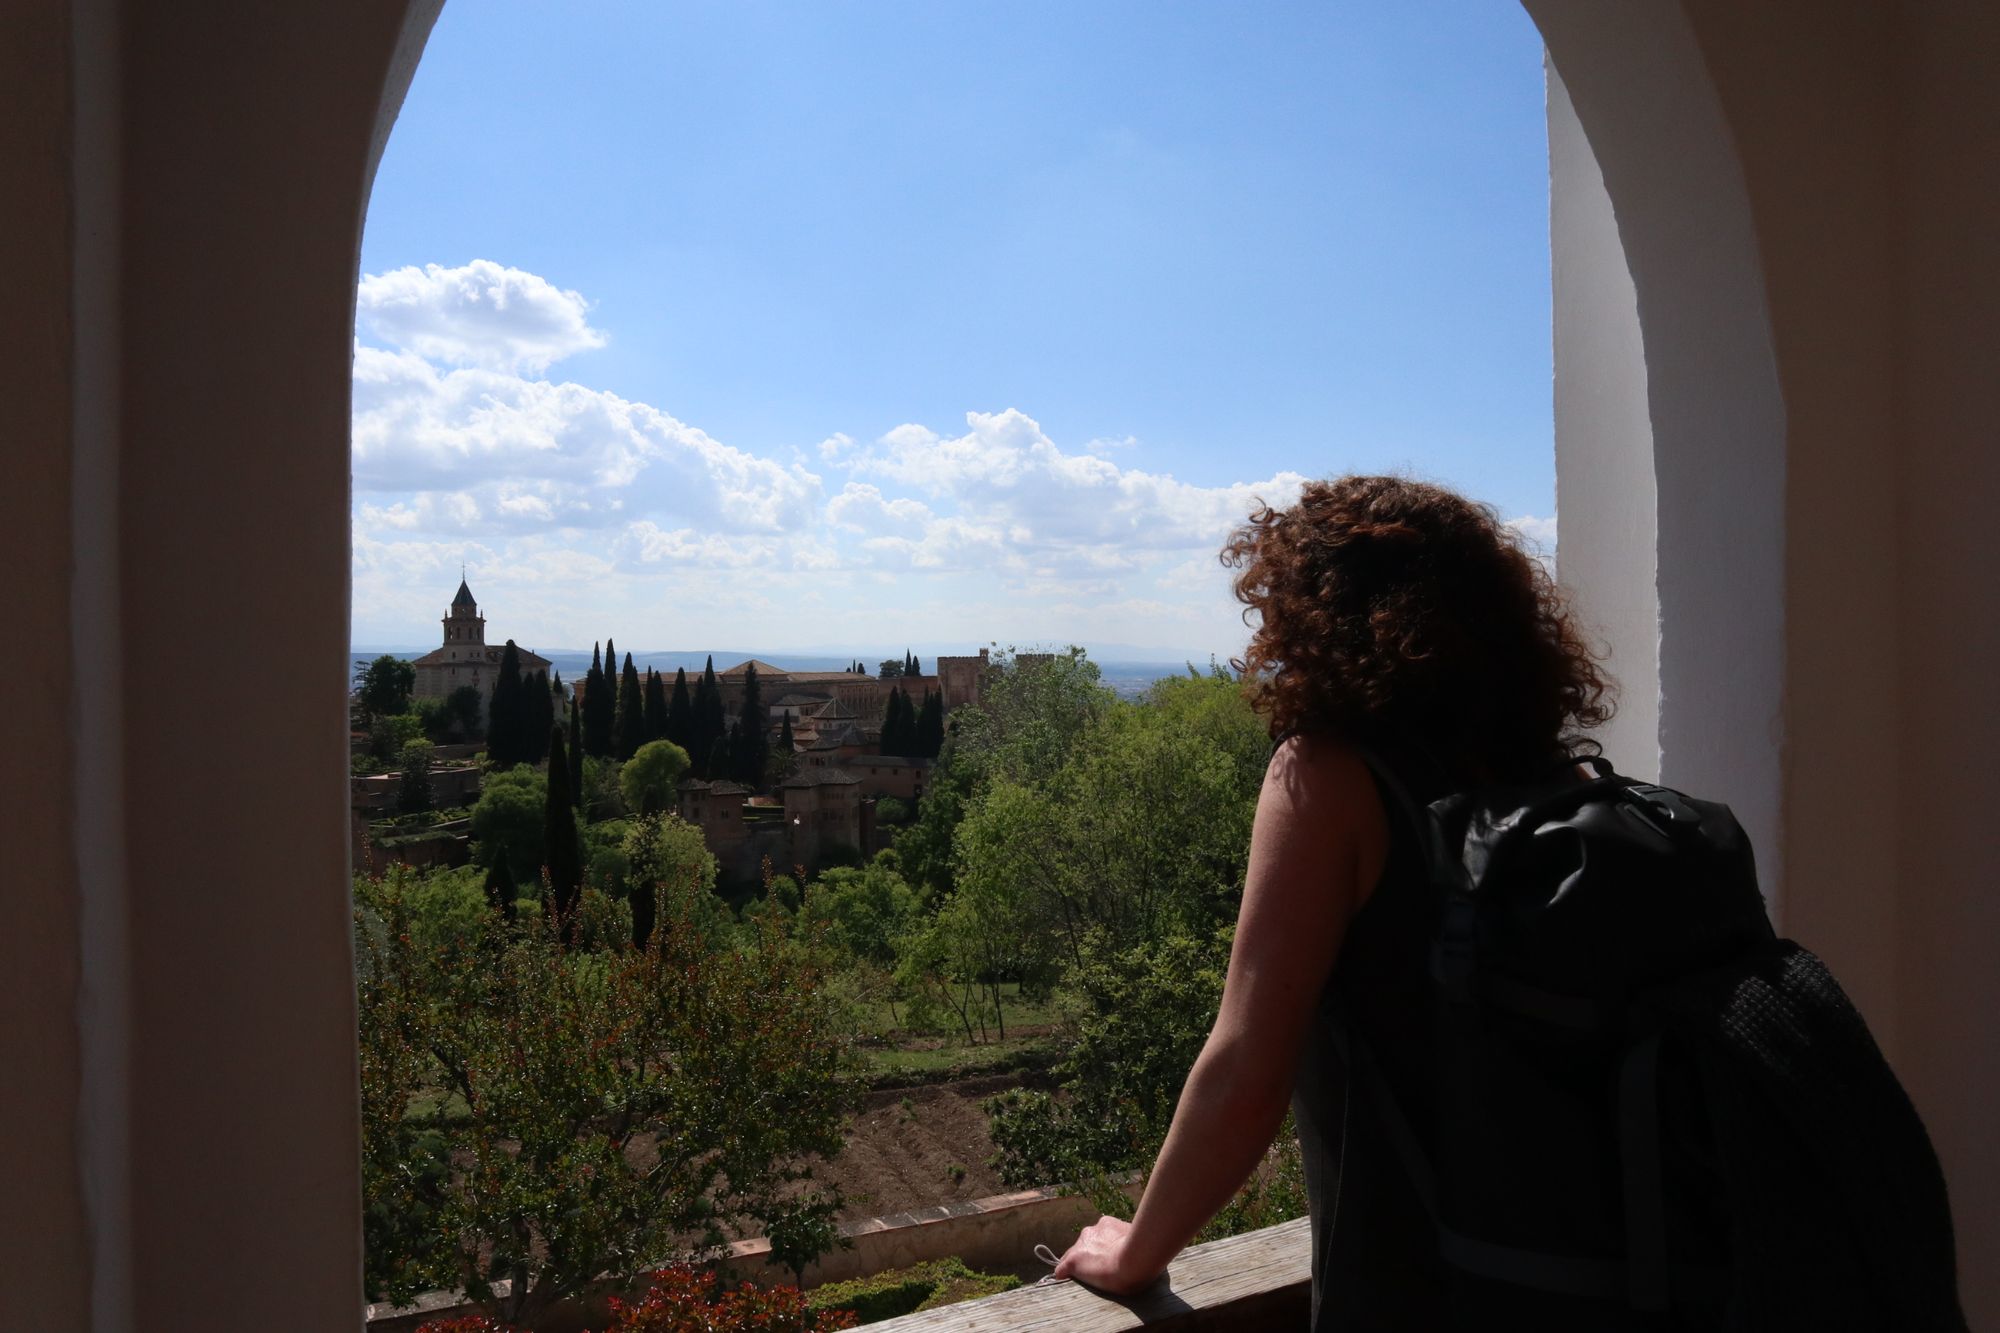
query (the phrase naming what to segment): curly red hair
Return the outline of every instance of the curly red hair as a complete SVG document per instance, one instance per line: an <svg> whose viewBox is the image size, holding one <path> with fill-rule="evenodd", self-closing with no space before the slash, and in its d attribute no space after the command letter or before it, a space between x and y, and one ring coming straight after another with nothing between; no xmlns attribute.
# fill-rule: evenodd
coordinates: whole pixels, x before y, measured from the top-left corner
<svg viewBox="0 0 2000 1333"><path fill-rule="evenodd" d="M1569 755L1595 751L1578 733L1610 718L1611 684L1570 619L1567 603L1543 567L1489 508L1434 485L1397 478L1351 476L1307 484L1297 503L1284 511L1261 505L1224 545L1221 561L1236 571L1235 594L1257 618L1249 648L1237 663L1275 737L1295 731L1328 733L1353 744L1393 751L1416 750L1459 781L1520 777Z"/></svg>

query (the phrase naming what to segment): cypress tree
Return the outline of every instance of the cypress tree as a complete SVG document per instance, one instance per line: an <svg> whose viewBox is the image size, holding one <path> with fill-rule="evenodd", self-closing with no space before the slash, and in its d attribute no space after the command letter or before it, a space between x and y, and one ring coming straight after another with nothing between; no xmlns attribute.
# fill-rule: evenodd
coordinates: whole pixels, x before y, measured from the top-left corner
<svg viewBox="0 0 2000 1333"><path fill-rule="evenodd" d="M766 731L768 718L761 700L761 689L754 662L746 668L743 701L739 716L739 730L733 745L735 779L753 788L762 786L769 753Z"/></svg>
<svg viewBox="0 0 2000 1333"><path fill-rule="evenodd" d="M518 893L507 855L496 856L493 866L489 870L484 886L484 892L490 907L499 910L506 919L512 920L516 913L515 903Z"/></svg>
<svg viewBox="0 0 2000 1333"><path fill-rule="evenodd" d="M488 754L495 767L506 768L524 761L530 749L525 734L527 704L516 645L511 639L506 642L489 702Z"/></svg>
<svg viewBox="0 0 2000 1333"><path fill-rule="evenodd" d="M944 714L941 693L927 689L917 725L917 738L914 752L917 756L934 759L939 757L944 738Z"/></svg>
<svg viewBox="0 0 2000 1333"><path fill-rule="evenodd" d="M567 758L573 804L579 809L583 809L583 766L584 750L581 739L580 722L580 707L573 697L569 705L568 748ZM552 761L556 756L552 753Z"/></svg>
<svg viewBox="0 0 2000 1333"><path fill-rule="evenodd" d="M794 753L796 747L793 734L790 716L788 712L782 719L781 728L778 744L779 753L786 755Z"/></svg>
<svg viewBox="0 0 2000 1333"><path fill-rule="evenodd" d="M549 739L550 762L545 811L545 834L547 890L555 910L564 920L564 932L567 937L572 928L569 918L575 909L582 882L581 851L572 794L569 788L570 765L561 729L552 726Z"/></svg>
<svg viewBox="0 0 2000 1333"><path fill-rule="evenodd" d="M641 684L632 658L629 653L625 656L620 682L614 733L614 755L620 761L630 759L640 745L644 743L644 700Z"/></svg>
<svg viewBox="0 0 2000 1333"><path fill-rule="evenodd" d="M610 753L614 708L613 684L599 660L598 649L594 644L592 664L587 675L582 703L582 739L584 752L597 757Z"/></svg>
<svg viewBox="0 0 2000 1333"><path fill-rule="evenodd" d="M711 745L708 761L708 771L711 778L719 780L729 777L732 758L736 751L737 739L740 729L737 724L731 724L729 730L717 736Z"/></svg>
<svg viewBox="0 0 2000 1333"><path fill-rule="evenodd" d="M674 687L668 707L664 737L680 746L692 756L695 752L693 744L694 713L684 668L677 668Z"/></svg>
<svg viewBox="0 0 2000 1333"><path fill-rule="evenodd" d="M907 704L900 687L893 687L885 708L878 751L884 756L894 756L902 753L902 720Z"/></svg>
<svg viewBox="0 0 2000 1333"><path fill-rule="evenodd" d="M545 670L537 670L524 686L526 724L523 729L524 738L531 742L532 750L524 756L526 762L538 763L547 757L546 738L551 727L555 725L555 703L548 674Z"/></svg>
<svg viewBox="0 0 2000 1333"><path fill-rule="evenodd" d="M918 675L917 659L907 648L904 663L904 673L906 677Z"/></svg>
<svg viewBox="0 0 2000 1333"><path fill-rule="evenodd" d="M660 887L658 883L639 883L635 881L629 884L627 892L632 921L634 947L642 950L647 947L654 930Z"/></svg>
<svg viewBox="0 0 2000 1333"><path fill-rule="evenodd" d="M663 680L656 671L649 669L645 679L644 738L646 742L664 738L666 734L668 706Z"/></svg>
<svg viewBox="0 0 2000 1333"><path fill-rule="evenodd" d="M718 679L710 655L694 696L695 729L693 738L698 748L690 753L703 768L698 776L714 779L729 776L727 753L720 766L714 763L717 744L726 739L728 725Z"/></svg>

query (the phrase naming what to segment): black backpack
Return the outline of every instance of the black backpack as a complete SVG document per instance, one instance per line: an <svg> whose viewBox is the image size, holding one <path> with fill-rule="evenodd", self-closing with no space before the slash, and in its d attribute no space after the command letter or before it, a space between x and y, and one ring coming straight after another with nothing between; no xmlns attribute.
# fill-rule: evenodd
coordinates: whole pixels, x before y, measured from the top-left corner
<svg viewBox="0 0 2000 1333"><path fill-rule="evenodd" d="M1592 759L1586 781L1572 764L1540 784L1484 789L1417 805L1384 764L1372 763L1396 819L1413 835L1442 908L1432 956L1437 1117L1427 1151L1366 1042L1351 1024L1341 1037L1352 1083L1374 1112L1436 1230L1439 1256L1462 1295L1495 1285L1575 1309L1619 1311L1618 1325L1756 1329L1964 1330L1943 1176L1919 1119L1853 1007L1818 958L1771 931L1746 835L1726 807L1621 776Z"/></svg>

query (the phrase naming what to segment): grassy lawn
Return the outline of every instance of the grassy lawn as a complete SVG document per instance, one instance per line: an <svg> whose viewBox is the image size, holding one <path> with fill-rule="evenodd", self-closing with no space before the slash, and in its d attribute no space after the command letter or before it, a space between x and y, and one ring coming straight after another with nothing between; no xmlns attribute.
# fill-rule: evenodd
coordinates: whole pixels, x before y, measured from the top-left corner
<svg viewBox="0 0 2000 1333"><path fill-rule="evenodd" d="M1035 1062L1048 1047L1047 1028L1055 1018L1053 1007L1045 1002L1022 998L1017 984L1007 983L1002 986L1001 1002L1007 1036L1001 1040L993 1012L987 1011L983 1038L975 1018L973 1038L968 1042L962 1027L940 1032L910 1032L897 1024L905 1009L878 1001L863 1007L861 1017L862 1044L859 1049L864 1075L875 1083L907 1078L923 1081L948 1076L966 1076L1018 1068Z"/></svg>
<svg viewBox="0 0 2000 1333"><path fill-rule="evenodd" d="M908 1033L896 1021L905 1013L905 1006L892 1006L882 1000L862 1006L862 1025L864 1034L900 1044L926 1037L941 1037L963 1043L963 1029L948 1033ZM1001 987L1001 1006L1010 1040L1016 1028L1044 1027L1054 1021L1055 1013L1051 1003L1022 999L1018 983L1003 983ZM990 1001L984 1018L989 1036L997 1036ZM978 1041L978 1018L974 1015L974 1042Z"/></svg>

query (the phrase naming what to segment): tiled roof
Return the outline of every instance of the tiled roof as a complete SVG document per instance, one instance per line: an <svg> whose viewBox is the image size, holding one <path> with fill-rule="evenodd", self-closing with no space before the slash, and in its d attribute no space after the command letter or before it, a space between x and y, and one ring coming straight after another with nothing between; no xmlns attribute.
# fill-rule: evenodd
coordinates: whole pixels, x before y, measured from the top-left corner
<svg viewBox="0 0 2000 1333"><path fill-rule="evenodd" d="M476 608L476 601L471 593L467 584L462 577L461 584L451 604L453 608L463 607Z"/></svg>
<svg viewBox="0 0 2000 1333"><path fill-rule="evenodd" d="M851 762L863 765L900 767L900 766L923 767L935 766L936 761L928 757L893 756L883 755L865 755L855 758Z"/></svg>
<svg viewBox="0 0 2000 1333"><path fill-rule="evenodd" d="M697 791L719 796L752 794L750 788L726 779L709 780L689 779L680 783L680 790L693 792Z"/></svg>
<svg viewBox="0 0 2000 1333"><path fill-rule="evenodd" d="M780 784L780 788L809 788L827 785L855 785L860 782L860 778L843 770L834 768L807 769Z"/></svg>

